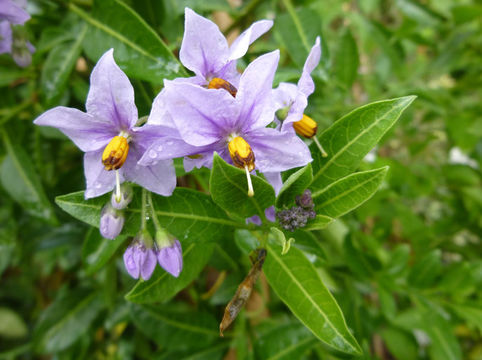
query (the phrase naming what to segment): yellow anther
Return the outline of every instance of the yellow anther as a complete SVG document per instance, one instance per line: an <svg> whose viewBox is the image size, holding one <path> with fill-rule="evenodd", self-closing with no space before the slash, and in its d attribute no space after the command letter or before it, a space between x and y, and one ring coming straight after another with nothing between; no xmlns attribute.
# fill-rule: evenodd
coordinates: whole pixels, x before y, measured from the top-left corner
<svg viewBox="0 0 482 360"><path fill-rule="evenodd" d="M227 91L234 97L235 97L237 93L237 89L232 84L225 80L220 78L214 78L209 82L208 86L208 89L223 89Z"/></svg>
<svg viewBox="0 0 482 360"><path fill-rule="evenodd" d="M129 149L129 145L126 138L123 136L115 136L109 143L104 150L102 157L102 163L107 171L120 169L123 165L127 157Z"/></svg>
<svg viewBox="0 0 482 360"><path fill-rule="evenodd" d="M317 124L314 120L307 116L304 113L302 119L298 121L293 123L293 127L297 134L304 137L308 138L312 138L316 134L317 130Z"/></svg>
<svg viewBox="0 0 482 360"><path fill-rule="evenodd" d="M255 167L255 158L254 153L249 145L242 137L236 136L229 141L228 146L229 152L232 159L234 165L239 168L244 169L246 172L247 181L248 185L248 196L250 197L254 196L254 192L252 183L250 173Z"/></svg>
<svg viewBox="0 0 482 360"><path fill-rule="evenodd" d="M243 169L247 166L250 173L255 167L255 157L253 152L249 144L241 137L237 136L230 140L228 146L229 152L233 162L236 167Z"/></svg>

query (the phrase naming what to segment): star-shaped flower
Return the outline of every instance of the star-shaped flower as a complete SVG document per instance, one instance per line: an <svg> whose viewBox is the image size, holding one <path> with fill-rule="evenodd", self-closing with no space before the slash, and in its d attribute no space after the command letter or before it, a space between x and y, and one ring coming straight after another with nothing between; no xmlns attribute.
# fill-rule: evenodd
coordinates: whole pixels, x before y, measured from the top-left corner
<svg viewBox="0 0 482 360"><path fill-rule="evenodd" d="M187 79L178 79L178 81L188 81L195 84L206 86L215 78L224 80L236 87L238 86L239 78L239 74L236 69L236 60L244 56L248 49L249 45L266 32L272 27L273 22L269 20L263 20L255 22L246 30L229 46L226 39L215 23L197 14L189 8L185 8L185 30L179 56L183 65L196 74L195 76Z"/></svg>
<svg viewBox="0 0 482 360"><path fill-rule="evenodd" d="M265 127L274 120L274 109L272 99L272 82L279 58L279 51L274 51L258 58L249 65L241 76L236 97L231 96L230 92L204 88L187 82L165 81L165 88L163 104L183 141L190 147L190 157L185 158L185 170L203 166L211 167L213 154L215 151L228 162L247 171L247 176L255 168L261 172L277 172L304 165L312 160L307 145L292 132L283 132ZM147 151L139 163L147 166L152 163L149 152L157 150L153 144ZM160 159L167 155L160 151L155 158Z"/></svg>
<svg viewBox="0 0 482 360"><path fill-rule="evenodd" d="M104 194L117 186L120 199L120 183L124 181L130 181L138 184L153 192L166 196L170 196L176 185L176 178L171 158L165 158L151 166L142 166L137 163L153 139L160 141L158 148L162 146L163 140L169 139L164 134L154 133L150 126L136 127L138 115L134 100L134 90L127 77L117 65L113 57L113 48L104 54L95 66L91 75L91 84L86 103L86 113L76 109L59 106L44 113L35 120L34 124L56 127L67 136L84 152L84 170L87 183L85 198L91 198Z"/></svg>

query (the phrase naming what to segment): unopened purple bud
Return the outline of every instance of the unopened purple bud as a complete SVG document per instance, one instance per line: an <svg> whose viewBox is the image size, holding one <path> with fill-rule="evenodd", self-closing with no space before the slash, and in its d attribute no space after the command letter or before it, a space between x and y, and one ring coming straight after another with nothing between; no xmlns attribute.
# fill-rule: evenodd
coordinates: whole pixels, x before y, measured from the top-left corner
<svg viewBox="0 0 482 360"><path fill-rule="evenodd" d="M262 221L261 219L257 214L245 219L246 224L252 223L259 226L262 225Z"/></svg>
<svg viewBox="0 0 482 360"><path fill-rule="evenodd" d="M305 209L311 209L315 206L314 205L311 195L311 191L308 189L306 189L302 195L296 197L296 204L301 207Z"/></svg>
<svg viewBox="0 0 482 360"><path fill-rule="evenodd" d="M132 243L126 250L123 257L125 266L128 273L135 279L141 278L147 280L151 277L156 265L156 252L152 246L152 238L150 238L150 245L146 245L142 239L146 240L146 235L142 233L136 237Z"/></svg>
<svg viewBox="0 0 482 360"><path fill-rule="evenodd" d="M178 277L182 269L183 265L182 248L179 240L176 239L168 246L160 248L157 252L157 259L160 266L169 273L175 277Z"/></svg>
<svg viewBox="0 0 482 360"><path fill-rule="evenodd" d="M112 191L111 201L111 205L115 208L119 210L125 209L129 204L132 200L133 196L133 191L132 186L131 186L124 183L122 184L121 185L120 191L121 195L119 200L116 196L116 191Z"/></svg>
<svg viewBox="0 0 482 360"><path fill-rule="evenodd" d="M124 223L125 218L122 212L117 210L112 207L110 203L107 203L103 208L101 212L100 223L99 229L101 234L104 238L111 239L115 239L119 235L122 230Z"/></svg>

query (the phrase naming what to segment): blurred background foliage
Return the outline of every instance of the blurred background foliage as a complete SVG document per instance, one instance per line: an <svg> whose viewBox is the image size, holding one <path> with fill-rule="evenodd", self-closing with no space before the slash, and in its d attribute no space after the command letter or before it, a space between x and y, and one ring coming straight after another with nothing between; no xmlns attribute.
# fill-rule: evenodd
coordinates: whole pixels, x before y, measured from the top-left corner
<svg viewBox="0 0 482 360"><path fill-rule="evenodd" d="M354 108L373 101L412 94L419 97L362 165L362 171L387 165L391 167L384 186L370 201L316 235L319 248L306 250L328 286L340 304L348 324L364 351L364 359L482 359L482 211L481 171L482 161L482 50L482 2L475 0L362 0L358 1L286 0L209 0L98 0L28 0L28 12L33 16L26 26L29 39L37 48L31 67L19 69L7 54L0 57L0 359L330 359L349 358L325 347L291 315L261 277L251 301L223 340L216 333L224 308L251 265L242 244L249 242L249 234L239 230L233 240L214 247L212 258L197 279L168 303L140 306L123 299L135 282L125 274L120 254L128 243L105 241L93 230L61 211L53 201L55 196L84 189L81 152L55 129L34 127L31 121L42 112L58 104L84 109L91 69L102 52L114 46L118 62L134 84L140 116L147 115L164 79L187 74L168 62L155 65L138 58L124 45L126 39L164 59L171 50L176 56L182 39L184 6L188 6L217 22L230 39L258 19L271 18L276 23L270 32L252 45L240 67L263 53L280 47L281 59L276 81L297 81L305 59L317 35L322 35L323 49L322 63L314 72L316 88L306 112L317 121L321 130ZM204 189L210 172L201 170L185 176L179 166L179 185ZM152 28L168 47L164 46L148 28Z"/></svg>

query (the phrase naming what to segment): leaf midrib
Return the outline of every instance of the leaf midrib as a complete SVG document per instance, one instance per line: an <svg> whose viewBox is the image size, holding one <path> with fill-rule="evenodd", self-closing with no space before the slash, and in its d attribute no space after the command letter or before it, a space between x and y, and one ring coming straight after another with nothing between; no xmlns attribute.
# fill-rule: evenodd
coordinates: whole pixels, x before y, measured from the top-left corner
<svg viewBox="0 0 482 360"><path fill-rule="evenodd" d="M387 112L382 116L376 119L373 123L363 130L356 136L345 145L326 162L318 171L313 177L312 183L315 183L317 179L321 176L326 168L330 165L340 156L344 153L346 149L355 143L360 138L370 131L373 127L377 126L381 121L390 115L393 111L397 110L402 107L406 106L406 102L402 102L401 104L394 106ZM370 106L377 103L372 103Z"/></svg>
<svg viewBox="0 0 482 360"><path fill-rule="evenodd" d="M268 244L269 251L269 255L273 257L276 261L283 269L298 287L306 297L319 312L325 320L326 322L337 335L342 339L344 343L348 344L350 348L354 350L355 353L359 353L358 349L355 348L351 343L346 340L344 336L340 334L338 330L331 322L326 315L318 305L312 298L310 295L303 287L286 266L276 254L276 250L275 250ZM326 343L326 341L320 338L320 340ZM332 295L328 292L329 296ZM319 279L318 274L316 273Z"/></svg>

